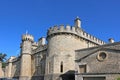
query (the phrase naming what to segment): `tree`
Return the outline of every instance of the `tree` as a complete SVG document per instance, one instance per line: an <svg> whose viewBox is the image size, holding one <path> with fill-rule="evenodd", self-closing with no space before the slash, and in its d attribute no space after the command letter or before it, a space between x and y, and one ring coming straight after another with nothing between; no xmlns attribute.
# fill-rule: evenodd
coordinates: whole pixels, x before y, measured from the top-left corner
<svg viewBox="0 0 120 80"><path fill-rule="evenodd" d="M2 63L2 68L5 68L6 64L5 62L6 60L6 56L8 56L4 53L0 53L0 60Z"/></svg>

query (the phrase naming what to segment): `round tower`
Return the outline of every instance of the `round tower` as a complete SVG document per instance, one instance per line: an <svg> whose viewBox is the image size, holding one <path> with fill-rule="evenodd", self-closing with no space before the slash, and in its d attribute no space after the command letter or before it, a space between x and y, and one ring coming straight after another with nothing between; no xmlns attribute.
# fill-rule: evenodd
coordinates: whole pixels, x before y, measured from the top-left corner
<svg viewBox="0 0 120 80"><path fill-rule="evenodd" d="M52 76L53 74L52 79L46 79L45 77L45 80L54 80L56 76L56 78L58 78L56 74L60 74L58 76L62 74L65 74L71 72L75 70L75 61L74 63L75 57L75 50L87 47L87 45L83 43L81 38L80 40L80 36L77 35L76 26L74 27L72 27L68 25L66 26L61 25L59 26L55 26L49 29L47 35L48 47L47 51L48 50L46 62L46 75L52 74ZM80 23L77 22L76 25L77 23L77 27L80 27Z"/></svg>
<svg viewBox="0 0 120 80"><path fill-rule="evenodd" d="M32 44L34 41L34 39L32 35L28 34L24 34L23 36L22 34L22 52L20 53L25 54L25 53L30 54L31 52L31 48Z"/></svg>
<svg viewBox="0 0 120 80"><path fill-rule="evenodd" d="M34 39L32 35L28 34L24 34L22 37L22 41L21 50L21 63L20 76L20 80L30 80L31 76L31 56L32 48L32 44L34 41Z"/></svg>

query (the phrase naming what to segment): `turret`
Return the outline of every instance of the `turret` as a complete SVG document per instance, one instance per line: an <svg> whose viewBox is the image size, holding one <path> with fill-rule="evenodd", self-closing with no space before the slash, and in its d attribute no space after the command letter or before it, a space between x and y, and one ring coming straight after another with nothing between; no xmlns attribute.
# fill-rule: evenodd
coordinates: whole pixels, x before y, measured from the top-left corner
<svg viewBox="0 0 120 80"><path fill-rule="evenodd" d="M38 42L38 46L42 45L42 46L46 44L46 38L42 37L43 38L40 38Z"/></svg>
<svg viewBox="0 0 120 80"><path fill-rule="evenodd" d="M112 38L110 38L109 41L109 43L114 43L114 39Z"/></svg>
<svg viewBox="0 0 120 80"><path fill-rule="evenodd" d="M23 36L22 34L22 44L21 49L22 47L22 53L21 51L22 54L27 53L29 53L30 55L31 51L32 44L34 41L34 39L32 35L28 34L24 34Z"/></svg>
<svg viewBox="0 0 120 80"><path fill-rule="evenodd" d="M31 80L31 58L32 48L32 44L34 41L34 39L32 35L26 33L26 34L23 35L22 38L21 53L21 65L20 69L21 67L20 72L20 79L18 80Z"/></svg>
<svg viewBox="0 0 120 80"><path fill-rule="evenodd" d="M77 17L74 22L75 22L75 27L77 28L81 28L81 22L79 17Z"/></svg>

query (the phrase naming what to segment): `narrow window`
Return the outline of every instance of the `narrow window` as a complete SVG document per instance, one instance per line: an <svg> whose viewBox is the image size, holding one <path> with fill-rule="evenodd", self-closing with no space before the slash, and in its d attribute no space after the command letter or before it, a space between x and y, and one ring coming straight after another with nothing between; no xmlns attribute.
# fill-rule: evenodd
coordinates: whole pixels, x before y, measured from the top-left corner
<svg viewBox="0 0 120 80"><path fill-rule="evenodd" d="M48 71L50 74L51 70L50 72L51 69L50 66L51 68L50 64L51 65L49 61L48 67Z"/></svg>
<svg viewBox="0 0 120 80"><path fill-rule="evenodd" d="M86 65L79 65L79 72L82 73L86 73Z"/></svg>
<svg viewBox="0 0 120 80"><path fill-rule="evenodd" d="M63 62L61 62L60 67L60 71L62 74L63 70Z"/></svg>
<svg viewBox="0 0 120 80"><path fill-rule="evenodd" d="M87 46L89 49L90 45L89 40L87 43Z"/></svg>
<svg viewBox="0 0 120 80"><path fill-rule="evenodd" d="M40 63L40 74L42 74L43 70L42 72L43 68L42 70L43 66L42 68L42 63Z"/></svg>

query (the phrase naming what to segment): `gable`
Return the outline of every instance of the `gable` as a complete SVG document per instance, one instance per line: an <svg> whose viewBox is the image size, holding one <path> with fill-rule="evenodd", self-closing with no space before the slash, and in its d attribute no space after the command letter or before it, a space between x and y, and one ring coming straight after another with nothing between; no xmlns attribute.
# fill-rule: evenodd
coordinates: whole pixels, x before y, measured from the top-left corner
<svg viewBox="0 0 120 80"><path fill-rule="evenodd" d="M92 73L119 73L120 69L119 67L120 65L119 61L120 63L120 58L119 60L120 56L120 50L116 50L107 48L103 48L98 50L97 50L92 53L92 52L85 56L75 61L79 64L77 65L82 64L86 64L87 68L87 72Z"/></svg>
<svg viewBox="0 0 120 80"><path fill-rule="evenodd" d="M81 51L81 52L77 52L77 54L76 54L76 61L80 61L87 58L87 57L91 57L91 56L96 55L97 56L97 55L101 55L101 53L105 53L106 56L109 54L110 55L110 54L114 54L114 57L115 55L120 54L120 50L116 50L116 49L110 49L110 48L96 48L97 49L89 50L89 51ZM99 56L98 57L99 57Z"/></svg>
<svg viewBox="0 0 120 80"><path fill-rule="evenodd" d="M76 60L80 60L85 58L89 56L90 56L90 55L102 50L106 51L110 51L114 53L115 51L115 53L119 53L120 51L120 42L115 42L117 43L108 44L100 46L88 48L79 50L76 50L75 53L76 57L75 55Z"/></svg>

